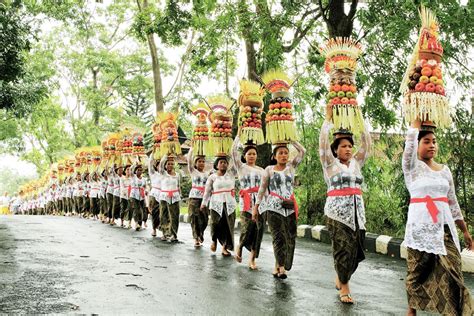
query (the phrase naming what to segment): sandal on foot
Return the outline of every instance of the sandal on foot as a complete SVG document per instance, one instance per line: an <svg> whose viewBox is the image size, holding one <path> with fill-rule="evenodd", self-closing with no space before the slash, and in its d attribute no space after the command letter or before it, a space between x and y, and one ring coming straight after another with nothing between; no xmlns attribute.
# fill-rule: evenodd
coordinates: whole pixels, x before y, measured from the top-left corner
<svg viewBox="0 0 474 316"><path fill-rule="evenodd" d="M231 255L231 253L229 252L222 252L222 256L226 257L230 257Z"/></svg>
<svg viewBox="0 0 474 316"><path fill-rule="evenodd" d="M349 294L339 295L340 301L341 303L346 304L354 304L353 300L352 299L350 292ZM348 298L350 300L344 300L344 298Z"/></svg>
<svg viewBox="0 0 474 316"><path fill-rule="evenodd" d="M258 270L258 267L254 264L249 264L249 266L248 266L250 270L254 271Z"/></svg>
<svg viewBox="0 0 474 316"><path fill-rule="evenodd" d="M239 263L243 262L242 261L242 257L236 254L235 257L236 261Z"/></svg>
<svg viewBox="0 0 474 316"><path fill-rule="evenodd" d="M215 244L217 243L212 243L210 247L210 248L212 252L216 252L217 245Z"/></svg>
<svg viewBox="0 0 474 316"><path fill-rule="evenodd" d="M278 275L277 275L279 279L287 279L287 274L285 273L278 273Z"/></svg>

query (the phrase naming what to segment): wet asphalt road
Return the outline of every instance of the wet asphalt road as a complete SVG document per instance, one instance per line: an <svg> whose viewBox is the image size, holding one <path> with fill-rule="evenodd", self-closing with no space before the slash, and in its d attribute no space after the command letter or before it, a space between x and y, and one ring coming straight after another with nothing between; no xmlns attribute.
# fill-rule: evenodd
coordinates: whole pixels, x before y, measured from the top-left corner
<svg viewBox="0 0 474 316"><path fill-rule="evenodd" d="M405 262L374 254L367 254L367 259L360 266L351 283L354 299L358 302L353 306L344 306L338 302L338 296L333 284L334 276L330 246L322 243L298 239L294 266L287 280L275 279L270 275L274 261L269 233L265 235L258 263L260 271L249 271L245 263L249 253L244 251L242 264L221 256L219 246L216 254L210 252L208 235L203 248L194 250L189 224L180 223L179 236L181 243L171 244L152 238L150 229L138 232L102 224L96 221L69 217L23 216L0 216L0 313L30 313L141 314L256 315L268 314L285 315L299 315L303 314L322 315L402 315L406 309L406 295L404 290ZM467 286L474 290L474 276L465 275Z"/></svg>

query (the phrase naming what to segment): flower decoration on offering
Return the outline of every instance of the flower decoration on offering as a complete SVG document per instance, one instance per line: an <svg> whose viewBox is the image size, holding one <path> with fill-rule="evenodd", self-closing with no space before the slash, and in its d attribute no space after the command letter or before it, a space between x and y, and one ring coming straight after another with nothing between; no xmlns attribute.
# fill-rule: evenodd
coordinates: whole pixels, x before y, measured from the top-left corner
<svg viewBox="0 0 474 316"><path fill-rule="evenodd" d="M132 135L129 129L125 129L122 133L122 144L123 148L122 152L122 156L126 157L134 155L133 154L133 142Z"/></svg>
<svg viewBox="0 0 474 316"><path fill-rule="evenodd" d="M110 155L108 147L107 140L104 140L101 142L102 156L104 160L108 160L108 159Z"/></svg>
<svg viewBox="0 0 474 316"><path fill-rule="evenodd" d="M209 150L209 130L207 122L207 118L209 115L209 111L204 103L200 103L191 108L193 115L197 117L197 122L194 128L193 133L192 141L193 145L193 156L204 156Z"/></svg>
<svg viewBox="0 0 474 316"><path fill-rule="evenodd" d="M433 12L423 6L419 9L422 23L418 41L412 53L411 61L408 66L399 91L404 95L404 102L403 111L405 120L409 122L419 118L423 121L431 121L441 127L447 127L451 122L449 111L449 103L445 93L441 62L443 54L443 48L439 40L439 26L436 18Z"/></svg>
<svg viewBox="0 0 474 316"><path fill-rule="evenodd" d="M291 100L289 91L291 87L292 81L285 73L279 70L272 70L263 75L262 79L265 84L266 90L271 93L271 98L268 112L266 118L266 137L267 141L273 144L280 143L286 143L292 141L297 140L296 129L293 114L293 105Z"/></svg>
<svg viewBox="0 0 474 316"><path fill-rule="evenodd" d="M153 142L153 147L154 149L153 154L153 158L156 160L160 159L160 153L161 139L162 135L159 122L155 122L152 126Z"/></svg>
<svg viewBox="0 0 474 316"><path fill-rule="evenodd" d="M144 156L145 154L145 149L143 141L143 135L140 133L136 132L132 134L132 141L133 149L132 151L134 156Z"/></svg>
<svg viewBox="0 0 474 316"><path fill-rule="evenodd" d="M177 155L181 154L181 149L178 137L177 113L165 112L158 113L158 117L160 121L161 138L160 153L162 155Z"/></svg>
<svg viewBox="0 0 474 316"><path fill-rule="evenodd" d="M58 175L58 165L57 163L53 163L51 166L50 171L50 176L51 180L56 180Z"/></svg>
<svg viewBox="0 0 474 316"><path fill-rule="evenodd" d="M233 101L224 95L219 95L208 98L206 101L211 111L209 115L209 118L211 122L211 128L209 140L209 149L208 156L227 156L230 152L232 145L232 119L231 108L233 104Z"/></svg>
<svg viewBox="0 0 474 316"><path fill-rule="evenodd" d="M264 143L264 137L262 127L263 98L265 94L265 91L258 82L247 80L240 80L239 110L239 116L240 138L242 144L252 144L259 145Z"/></svg>
<svg viewBox="0 0 474 316"><path fill-rule="evenodd" d="M93 161L92 157L92 153L89 148L86 152L86 157L87 165L90 165L88 166L92 165Z"/></svg>
<svg viewBox="0 0 474 316"><path fill-rule="evenodd" d="M81 173L86 169L87 161L87 157L86 148L78 148L80 149L76 149L75 154L76 163L75 164L75 171Z"/></svg>
<svg viewBox="0 0 474 316"><path fill-rule="evenodd" d="M65 165L65 161L63 160L61 160L57 163L58 177L61 181L64 180L65 176L66 176L65 172L66 170Z"/></svg>
<svg viewBox="0 0 474 316"><path fill-rule="evenodd" d="M116 145L120 137L121 136L117 133L112 133L114 134L109 135L107 142L108 144L108 148L110 155L111 158L113 159L116 155Z"/></svg>
<svg viewBox="0 0 474 316"><path fill-rule="evenodd" d="M68 174L72 174L74 172L75 162L74 156L71 156L66 159L66 166L67 172Z"/></svg>
<svg viewBox="0 0 474 316"><path fill-rule="evenodd" d="M75 158L74 166L75 168L77 172L81 166L81 158L79 153L80 152L76 150L75 154L74 158L75 156Z"/></svg>
<svg viewBox="0 0 474 316"><path fill-rule="evenodd" d="M116 156L121 156L121 153L122 155L124 148L123 139L122 137L118 139L116 143L116 148L115 150Z"/></svg>
<svg viewBox="0 0 474 316"><path fill-rule="evenodd" d="M101 147L97 146L96 146L91 149L92 161L95 166L96 166L100 165L102 157L101 151Z"/></svg>
<svg viewBox="0 0 474 316"><path fill-rule="evenodd" d="M355 134L359 134L364 128L362 113L357 101L357 89L355 79L355 72L357 68L357 60L362 51L361 45L351 39L338 37L329 40L324 47L320 48L321 54L325 56L325 71L330 75L330 82L329 91L327 95L327 101L332 107L332 114L334 127L336 131L343 130L347 130Z"/></svg>

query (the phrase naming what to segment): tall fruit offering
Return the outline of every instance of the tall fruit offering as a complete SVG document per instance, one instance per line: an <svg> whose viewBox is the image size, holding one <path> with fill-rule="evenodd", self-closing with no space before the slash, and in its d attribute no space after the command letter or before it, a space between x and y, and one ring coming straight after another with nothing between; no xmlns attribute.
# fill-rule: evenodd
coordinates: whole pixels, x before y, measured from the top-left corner
<svg viewBox="0 0 474 316"><path fill-rule="evenodd" d="M404 95L403 110L404 118L408 122L418 119L425 122L430 121L430 126L435 126L446 127L450 125L451 121L449 113L449 103L445 91L442 70L442 64L443 48L439 40L439 26L436 18L433 12L422 6L420 12L422 23L418 41L413 51L411 61L408 66L403 80L400 87L400 92Z"/></svg>
<svg viewBox="0 0 474 316"><path fill-rule="evenodd" d="M239 115L240 141L244 144L251 144L260 145L264 143L264 138L262 126L263 98L265 94L265 90L256 82L248 80L240 80L240 91L238 103L239 103Z"/></svg>
<svg viewBox="0 0 474 316"><path fill-rule="evenodd" d="M209 149L208 156L227 156L230 152L232 144L232 115L230 110L234 101L223 95L217 95L219 96L214 96L207 99L207 103L211 111L209 117L211 124L211 130L209 140Z"/></svg>
<svg viewBox="0 0 474 316"><path fill-rule="evenodd" d="M197 117L197 121L194 127L192 140L193 148L193 156L205 156L209 149L209 130L207 122L207 118L209 115L209 111L204 103L200 103L192 108L192 113Z"/></svg>
<svg viewBox="0 0 474 316"><path fill-rule="evenodd" d="M265 88L271 95L269 110L266 117L266 140L272 144L282 143L286 143L297 140L296 128L293 115L293 105L290 96L291 80L288 75L280 70L271 70L263 75L262 79L265 84Z"/></svg>
<svg viewBox="0 0 474 316"><path fill-rule="evenodd" d="M331 105L332 109L334 129L341 132L346 131L351 133L358 134L364 129L363 117L357 101L357 89L355 80L355 76L357 67L357 60L362 51L360 44L348 38L337 37L329 40L320 50L321 54L326 57L325 64L325 70L328 74L330 78L329 91L326 98L327 103Z"/></svg>
<svg viewBox="0 0 474 316"><path fill-rule="evenodd" d="M177 113L166 112L162 112L158 114L160 120L161 140L160 151L162 156L166 155L170 156L175 155L181 155L181 149L178 136Z"/></svg>

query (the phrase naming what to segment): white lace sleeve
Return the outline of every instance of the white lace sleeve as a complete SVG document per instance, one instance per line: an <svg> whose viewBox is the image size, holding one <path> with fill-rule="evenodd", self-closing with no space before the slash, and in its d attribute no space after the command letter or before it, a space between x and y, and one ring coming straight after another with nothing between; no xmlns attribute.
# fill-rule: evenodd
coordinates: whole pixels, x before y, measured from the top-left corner
<svg viewBox="0 0 474 316"><path fill-rule="evenodd" d="M189 174L192 175L193 171L194 171L193 158L193 147L191 147L186 157L187 157L187 166Z"/></svg>
<svg viewBox="0 0 474 316"><path fill-rule="evenodd" d="M268 190L270 178L270 169L273 167L269 166L264 170L262 179L261 180L261 184L258 192L256 204L261 204L261 202L262 202L266 192Z"/></svg>
<svg viewBox="0 0 474 316"><path fill-rule="evenodd" d="M448 180L449 184L448 199L449 206L454 220L463 220L464 218L457 200L453 178L450 169L446 167L447 168Z"/></svg>
<svg viewBox="0 0 474 316"><path fill-rule="evenodd" d="M296 168L302 161L306 152L305 148L298 142L296 141L291 143L293 144L294 148L295 147L298 152L298 153L292 161L291 163L294 168Z"/></svg>
<svg viewBox="0 0 474 316"><path fill-rule="evenodd" d="M329 140L329 133L333 126L332 122L324 121L320 131L319 144L319 153L321 162L324 170L329 166L330 166L335 163L335 159L332 153Z"/></svg>
<svg viewBox="0 0 474 316"><path fill-rule="evenodd" d="M411 172L415 167L417 158L417 154L418 144L417 140L419 132L418 129L410 127L407 132L404 151L402 158L402 168L405 178L405 182L406 180L408 184L412 182L410 176Z"/></svg>
<svg viewBox="0 0 474 316"><path fill-rule="evenodd" d="M168 156L165 154L161 159L159 164L158 171L160 174L164 175L166 166L166 164Z"/></svg>
<svg viewBox="0 0 474 316"><path fill-rule="evenodd" d="M151 157L148 162L148 171L150 176L154 175L155 171L153 166L154 162L154 161L153 157Z"/></svg>
<svg viewBox="0 0 474 316"><path fill-rule="evenodd" d="M214 174L210 176L209 177L206 182L204 195L203 198L201 205L202 206L208 206L212 192L213 188L213 184L215 176Z"/></svg>
<svg viewBox="0 0 474 316"><path fill-rule="evenodd" d="M364 122L364 129L361 135L361 144L359 149L355 155L354 157L357 161L361 168L365 163L365 162L369 156L371 148L371 138L370 133L368 129L368 125Z"/></svg>
<svg viewBox="0 0 474 316"><path fill-rule="evenodd" d="M233 143L231 153L231 161L237 170L237 171L241 170L243 164L240 159L239 146L240 148L240 139L238 135L237 135Z"/></svg>

